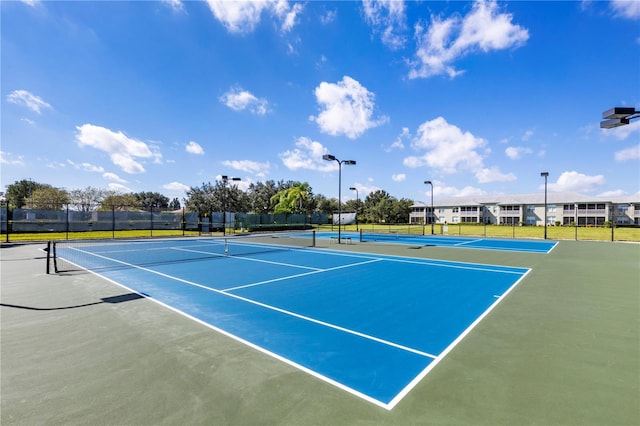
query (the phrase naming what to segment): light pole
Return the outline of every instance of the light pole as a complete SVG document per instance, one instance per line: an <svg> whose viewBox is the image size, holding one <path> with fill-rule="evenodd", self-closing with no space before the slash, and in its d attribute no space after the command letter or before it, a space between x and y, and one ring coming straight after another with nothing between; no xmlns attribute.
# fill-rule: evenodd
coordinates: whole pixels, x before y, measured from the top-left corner
<svg viewBox="0 0 640 426"><path fill-rule="evenodd" d="M356 191L356 198L357 196L356 203L356 231L359 231L358 226L358 221L357 216L359 208L359 193L357 188L355 187L350 187L349 189L353 191Z"/></svg>
<svg viewBox="0 0 640 426"><path fill-rule="evenodd" d="M544 177L545 184L544 189L544 238L546 241L547 237L547 179L550 173L546 172L541 172L539 176Z"/></svg>
<svg viewBox="0 0 640 426"><path fill-rule="evenodd" d="M241 179L242 178L234 177L230 177L225 175L221 176L221 177L223 184L223 236L226 235L226 193L227 183L229 180L234 181L240 181Z"/></svg>
<svg viewBox="0 0 640 426"><path fill-rule="evenodd" d="M434 221L435 215L434 217L433 198L433 185L432 181L424 181L424 184L430 185L431 187L431 221L430 219L431 225L431 235L434 235Z"/></svg>
<svg viewBox="0 0 640 426"><path fill-rule="evenodd" d="M341 242L341 168L342 164L349 165L356 165L356 161L352 160L339 160L334 156L330 154L325 154L322 158L327 161L336 161L339 166L339 188L338 205L339 209L338 226L338 244L342 243Z"/></svg>

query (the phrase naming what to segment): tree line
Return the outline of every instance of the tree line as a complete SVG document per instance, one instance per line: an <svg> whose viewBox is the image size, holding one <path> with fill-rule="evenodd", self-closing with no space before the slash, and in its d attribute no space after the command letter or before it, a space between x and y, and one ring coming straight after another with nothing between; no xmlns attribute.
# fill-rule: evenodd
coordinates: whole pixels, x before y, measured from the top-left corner
<svg viewBox="0 0 640 426"><path fill-rule="evenodd" d="M241 212L261 214L318 213L332 214L339 211L338 198L328 198L321 194L314 194L311 186L305 182L268 180L264 182L251 183L245 192L232 182L218 180L213 183L209 182L190 187L183 201L185 210L195 212L202 216L207 216L212 212ZM177 197L172 200L157 192L122 193L115 191L90 187L70 190L56 188L50 185L24 179L7 186L4 197L10 209L23 208L49 210L68 208L80 211L142 210L169 211L182 209L183 205ZM364 200L356 199L342 203L341 210L345 212L356 212L360 222L381 223L407 223L413 201L405 198L397 199L384 190L377 190L367 195Z"/></svg>

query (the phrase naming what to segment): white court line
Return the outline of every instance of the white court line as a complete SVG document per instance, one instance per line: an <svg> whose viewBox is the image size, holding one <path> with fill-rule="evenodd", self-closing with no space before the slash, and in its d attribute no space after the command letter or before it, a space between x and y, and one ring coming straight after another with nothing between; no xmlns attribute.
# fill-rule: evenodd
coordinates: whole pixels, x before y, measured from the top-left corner
<svg viewBox="0 0 640 426"><path fill-rule="evenodd" d="M387 409L392 410L413 388L449 354L477 325L527 276L531 270L530 269L520 278L492 304L472 323L443 351L438 355L436 359L432 362L419 374L400 392L387 404Z"/></svg>
<svg viewBox="0 0 640 426"><path fill-rule="evenodd" d="M509 268L514 270L492 269L489 265L475 264L467 263L469 264L455 262L452 264L440 263L437 261L431 261L427 259L423 261L419 260L399 259L392 259L380 258L383 260L400 263L404 263L422 265L458 269L502 273L519 275L526 272L528 268L515 267L495 266L495 268ZM517 269L522 269L519 271L515 270ZM477 265L475 266L469 266L471 265Z"/></svg>
<svg viewBox="0 0 640 426"><path fill-rule="evenodd" d="M316 271L321 271L321 269L319 268L305 266L303 265L291 264L280 262L270 261L262 259L258 259L237 255L233 255L227 256L223 254L214 253L203 251L189 249L177 247L174 247L173 250L180 251L190 252L202 254L208 254L213 256L226 257L230 257L236 259L264 263L297 268L302 269L308 269ZM249 254L245 255L249 257Z"/></svg>
<svg viewBox="0 0 640 426"><path fill-rule="evenodd" d="M484 240L482 239L474 239L476 240L472 240L461 242L462 243L452 244L455 246L460 246L477 242L481 242Z"/></svg>
<svg viewBox="0 0 640 426"><path fill-rule="evenodd" d="M436 360L437 356L432 354L382 339L363 333L333 324L302 315L273 306L224 291L212 288L198 283L173 276L147 268L97 254L86 252L87 254L130 267L154 274L186 284L252 304L258 306L313 323L337 330L369 340L429 358ZM81 251L81 250L73 248L74 250Z"/></svg>
<svg viewBox="0 0 640 426"><path fill-rule="evenodd" d="M252 287L274 282L285 280L293 278L325 272L346 268L382 261L384 259L372 259L367 261L361 262L324 269L318 269L314 271L285 277L277 278L240 286L224 289L220 291L226 292L233 291L240 289Z"/></svg>

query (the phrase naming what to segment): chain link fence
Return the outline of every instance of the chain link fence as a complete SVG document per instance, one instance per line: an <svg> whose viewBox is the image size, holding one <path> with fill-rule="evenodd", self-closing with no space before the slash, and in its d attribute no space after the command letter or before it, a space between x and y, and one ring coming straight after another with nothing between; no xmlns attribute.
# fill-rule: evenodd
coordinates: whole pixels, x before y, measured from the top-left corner
<svg viewBox="0 0 640 426"><path fill-rule="evenodd" d="M82 211L77 209L72 205L63 205L56 209L43 209L23 208L11 209L4 203L0 208L0 231L3 235L3 241L22 240L137 237L143 236L198 235L218 232L222 233L240 231L245 232L305 229L328 222L327 214L253 214L226 212L208 212L204 213L190 212L184 209L173 211L148 210L144 211L126 206L114 206L110 209L104 210Z"/></svg>

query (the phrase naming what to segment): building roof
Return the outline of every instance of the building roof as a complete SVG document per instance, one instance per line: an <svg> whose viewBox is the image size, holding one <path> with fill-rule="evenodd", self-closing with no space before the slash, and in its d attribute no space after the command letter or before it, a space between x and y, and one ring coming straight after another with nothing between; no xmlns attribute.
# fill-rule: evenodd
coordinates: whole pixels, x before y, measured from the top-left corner
<svg viewBox="0 0 640 426"><path fill-rule="evenodd" d="M443 198L434 200L434 206L445 207L477 206L482 205L503 205L544 204L544 193L538 193L520 194L507 194L479 195ZM623 204L636 203L640 204L640 194L628 196L598 197L569 192L547 192L547 204L592 203L606 203ZM430 203L419 202L414 202L413 207L429 207Z"/></svg>

